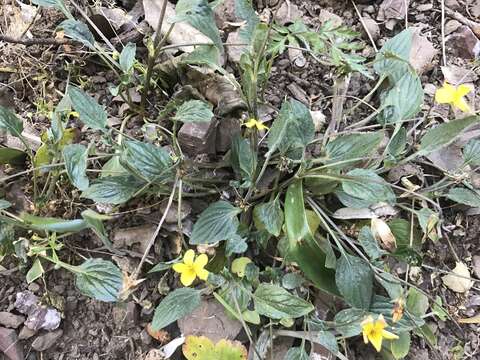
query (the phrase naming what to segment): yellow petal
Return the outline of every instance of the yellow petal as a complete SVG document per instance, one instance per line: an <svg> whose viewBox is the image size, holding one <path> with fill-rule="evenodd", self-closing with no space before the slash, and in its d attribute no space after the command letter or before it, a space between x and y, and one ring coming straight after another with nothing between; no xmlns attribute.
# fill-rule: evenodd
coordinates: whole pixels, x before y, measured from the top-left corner
<svg viewBox="0 0 480 360"><path fill-rule="evenodd" d="M375 333L374 335L370 335L369 338L370 341L374 347L377 351L378 352L380 352L382 346L382 342L383 338L382 337L382 333Z"/></svg>
<svg viewBox="0 0 480 360"><path fill-rule="evenodd" d="M178 273L182 273L188 271L191 267L183 263L177 263L172 266L172 268L173 270Z"/></svg>
<svg viewBox="0 0 480 360"><path fill-rule="evenodd" d="M363 339L365 344L368 344L368 337L366 333L367 332L363 332Z"/></svg>
<svg viewBox="0 0 480 360"><path fill-rule="evenodd" d="M435 100L436 102L441 104L450 103L455 100L456 88L451 85L447 83L444 83L443 87L437 90L435 94Z"/></svg>
<svg viewBox="0 0 480 360"><path fill-rule="evenodd" d="M463 112L470 112L470 108L466 101L462 98L459 98L452 104Z"/></svg>
<svg viewBox="0 0 480 360"><path fill-rule="evenodd" d="M388 331L384 330L382 332L382 337L389 340L397 339L400 338L396 335Z"/></svg>
<svg viewBox="0 0 480 360"><path fill-rule="evenodd" d="M186 271L181 273L180 282L185 286L190 286L194 281L196 277L196 275L193 269L190 269Z"/></svg>
<svg viewBox="0 0 480 360"><path fill-rule="evenodd" d="M255 126L256 126L257 122L256 120L252 118L253 119L251 119L247 122L243 124L248 128L251 128Z"/></svg>
<svg viewBox="0 0 480 360"><path fill-rule="evenodd" d="M195 253L192 249L189 249L184 255L183 262L187 265L193 266L194 261Z"/></svg>
<svg viewBox="0 0 480 360"><path fill-rule="evenodd" d="M208 256L205 254L200 254L194 262L193 267L194 269L197 273L205 267L208 262Z"/></svg>
<svg viewBox="0 0 480 360"><path fill-rule="evenodd" d="M209 273L207 270L203 269L202 269L198 271L197 270L196 274L201 280L206 281L208 279Z"/></svg>
<svg viewBox="0 0 480 360"><path fill-rule="evenodd" d="M270 129L267 126L260 122L257 122L256 126L258 130L265 130L263 129L267 130Z"/></svg>
<svg viewBox="0 0 480 360"><path fill-rule="evenodd" d="M464 84L460 84L462 85L458 86L457 91L456 89L457 96L462 97L466 95L472 91L472 89L468 86Z"/></svg>

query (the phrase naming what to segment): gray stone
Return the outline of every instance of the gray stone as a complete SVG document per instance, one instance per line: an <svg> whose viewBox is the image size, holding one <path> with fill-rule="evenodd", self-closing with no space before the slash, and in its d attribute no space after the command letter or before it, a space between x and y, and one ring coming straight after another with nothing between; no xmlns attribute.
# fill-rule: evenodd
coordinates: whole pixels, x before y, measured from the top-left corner
<svg viewBox="0 0 480 360"><path fill-rule="evenodd" d="M220 120L217 128L216 143L216 150L220 153L224 153L228 151L231 147L232 139L237 135L241 134L241 123L239 119L234 117L225 117Z"/></svg>
<svg viewBox="0 0 480 360"><path fill-rule="evenodd" d="M138 322L138 316L139 318L138 309L136 303L132 301L131 302L118 304L113 308L113 321L116 328L123 329L129 329L135 326Z"/></svg>
<svg viewBox="0 0 480 360"><path fill-rule="evenodd" d="M462 26L448 38L447 43L454 55L466 59L475 59L479 55L480 49L480 42L471 29L467 26Z"/></svg>
<svg viewBox="0 0 480 360"><path fill-rule="evenodd" d="M32 344L32 348L39 352L44 351L50 348L60 339L63 334L63 331L64 330L60 329L55 331L46 333L43 335L39 336L34 340Z"/></svg>
<svg viewBox="0 0 480 360"><path fill-rule="evenodd" d="M21 344L18 340L17 334L16 334L15 330L0 327L0 351L4 353L8 360L24 360L23 350Z"/></svg>
<svg viewBox="0 0 480 360"><path fill-rule="evenodd" d="M17 328L25 321L24 317L20 315L16 315L9 312L0 312L0 325L3 326L16 329Z"/></svg>
<svg viewBox="0 0 480 360"><path fill-rule="evenodd" d="M178 139L183 151L192 156L200 154L215 154L216 126L216 122L214 118L211 121L198 123L185 123L178 132Z"/></svg>
<svg viewBox="0 0 480 360"><path fill-rule="evenodd" d="M36 334L38 332L34 330L33 330L26 326L23 326L18 336L20 340L25 340L30 338Z"/></svg>

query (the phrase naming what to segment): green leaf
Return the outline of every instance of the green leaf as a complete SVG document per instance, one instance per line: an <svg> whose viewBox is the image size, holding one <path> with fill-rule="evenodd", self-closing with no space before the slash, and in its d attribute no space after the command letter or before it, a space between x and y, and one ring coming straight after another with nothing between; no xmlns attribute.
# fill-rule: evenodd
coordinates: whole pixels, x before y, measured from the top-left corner
<svg viewBox="0 0 480 360"><path fill-rule="evenodd" d="M446 321L448 317L448 313L446 312L442 306L442 301L441 297L437 295L435 299L432 304L432 313L434 313L440 320L445 321Z"/></svg>
<svg viewBox="0 0 480 360"><path fill-rule="evenodd" d="M374 237L369 227L365 226L359 231L358 240L365 251L371 260L375 260L387 253L381 249L377 241Z"/></svg>
<svg viewBox="0 0 480 360"><path fill-rule="evenodd" d="M93 35L90 31L87 25L82 22L72 19L68 19L60 23L57 28L63 30L65 35L66 36L74 40L79 42L92 49L94 49L95 40Z"/></svg>
<svg viewBox="0 0 480 360"><path fill-rule="evenodd" d="M419 112L424 100L424 94L421 82L418 76L412 71L407 71L394 85L393 87L381 95L381 107L383 110L379 117L380 123L385 124L385 123L390 124L410 119Z"/></svg>
<svg viewBox="0 0 480 360"><path fill-rule="evenodd" d="M334 279L334 271L325 267L326 255L312 234L309 227L306 214L303 195L302 181L297 181L290 185L287 191L285 202L285 226L289 244L287 256L288 260L296 262L305 275L310 280L319 288L333 294L338 294Z"/></svg>
<svg viewBox="0 0 480 360"><path fill-rule="evenodd" d="M102 221L105 220L110 220L111 218L110 216L102 215L97 213L91 209L87 209L81 213L81 215L87 225L101 240L105 247L114 252L118 252L118 250L114 249L112 244L109 239L106 231Z"/></svg>
<svg viewBox="0 0 480 360"><path fill-rule="evenodd" d="M102 203L119 205L124 203L131 199L144 185L144 183L140 182L131 176L112 176L98 179L92 184L82 193L81 197L90 199L98 203Z"/></svg>
<svg viewBox="0 0 480 360"><path fill-rule="evenodd" d="M158 263L151 269L147 272L150 273L161 272L169 269L173 266L172 265L180 261L181 261L181 257L179 257L175 259L167 262L162 262Z"/></svg>
<svg viewBox="0 0 480 360"><path fill-rule="evenodd" d="M6 130L9 133L14 137L21 138L21 134L23 130L23 122L9 109L1 105L0 106L0 129Z"/></svg>
<svg viewBox="0 0 480 360"><path fill-rule="evenodd" d="M13 205L9 202L3 199L0 199L0 210L3 210L8 208L12 206Z"/></svg>
<svg viewBox="0 0 480 360"><path fill-rule="evenodd" d="M44 271L43 267L40 261L40 259L36 259L32 266L29 270L26 275L26 280L29 285L31 283L43 275Z"/></svg>
<svg viewBox="0 0 480 360"><path fill-rule="evenodd" d="M350 309L341 310L334 316L335 329L345 337L351 337L359 335L362 331L362 326L361 324L367 315L367 312L361 309L350 308Z"/></svg>
<svg viewBox="0 0 480 360"><path fill-rule="evenodd" d="M450 121L449 123L444 123L432 129L428 130L421 140L420 149L417 153L418 156L424 156L449 144L455 140L461 133L471 126L478 122L480 118L477 116L472 116Z"/></svg>
<svg viewBox="0 0 480 360"><path fill-rule="evenodd" d="M81 231L87 227L85 222L81 219L71 220L67 220L55 218L35 216L26 213L22 213L21 216L25 226L31 229L39 231L47 231L60 233L75 232Z"/></svg>
<svg viewBox="0 0 480 360"><path fill-rule="evenodd" d="M253 34L257 25L260 21L258 16L255 11L252 5L251 0L235 0L235 15L239 18L246 22L240 29L240 39L241 39L250 43L253 38Z"/></svg>
<svg viewBox="0 0 480 360"><path fill-rule="evenodd" d="M376 275L376 279L382 286L387 292L390 298L390 299L395 300L402 296L403 294L403 289L401 284L399 280L398 280L392 275L390 273L384 272L385 273L380 273Z"/></svg>
<svg viewBox="0 0 480 360"><path fill-rule="evenodd" d="M119 294L122 288L123 278L120 269L111 262L98 258L96 259L89 259L80 265L75 267L76 285L80 292L85 295L104 302L113 302L118 300Z"/></svg>
<svg viewBox="0 0 480 360"><path fill-rule="evenodd" d="M69 96L71 100L73 108L78 112L83 123L93 129L96 129L104 131L107 125L107 114L102 106L97 103L95 99L85 93L84 91L77 87L69 86L68 91Z"/></svg>
<svg viewBox="0 0 480 360"><path fill-rule="evenodd" d="M429 344L430 346L435 347L437 346L437 338L430 325L427 323L417 329L414 330L415 334L419 335L425 339Z"/></svg>
<svg viewBox="0 0 480 360"><path fill-rule="evenodd" d="M380 131L378 132L355 134L351 134L338 137L332 141L329 142L326 147L326 153L330 163L365 157L372 153L376 149L377 149L384 137L384 133ZM353 163L343 164L343 166L353 165Z"/></svg>
<svg viewBox="0 0 480 360"><path fill-rule="evenodd" d="M125 73L129 73L132 69L135 63L136 48L136 44L132 43L127 43L127 45L123 48L119 58L119 63L120 67Z"/></svg>
<svg viewBox="0 0 480 360"><path fill-rule="evenodd" d="M297 100L292 99L283 103L278 116L276 120L274 121L268 136L268 145L269 149L268 154L271 154L278 149L283 154L293 158L300 158L307 145L314 139L315 129L311 114L307 107Z"/></svg>
<svg viewBox="0 0 480 360"><path fill-rule="evenodd" d="M127 175L129 174L127 170L120 164L120 157L118 156L113 156L104 164L102 168L102 172L100 173L100 177L116 176L120 176Z"/></svg>
<svg viewBox="0 0 480 360"><path fill-rule="evenodd" d="M285 355L283 359L284 360L308 360L310 359L308 355L303 347L291 347Z"/></svg>
<svg viewBox="0 0 480 360"><path fill-rule="evenodd" d="M451 188L446 196L449 199L458 203L466 205L473 207L480 207L480 195L473 191L465 188Z"/></svg>
<svg viewBox="0 0 480 360"><path fill-rule="evenodd" d="M398 80L405 72L410 70L409 62L411 47L412 47L413 33L411 29L406 29L387 41L377 55L375 60L374 67L375 71L380 75L388 75L392 81Z"/></svg>
<svg viewBox="0 0 480 360"><path fill-rule="evenodd" d="M152 322L152 328L155 330L159 330L193 312L201 303L201 291L187 287L183 287L175 290L167 295L156 308Z"/></svg>
<svg viewBox="0 0 480 360"><path fill-rule="evenodd" d="M237 174L245 181L253 182L256 169L257 165L257 155L252 149L250 145L250 141L241 137L242 136L236 135L232 140L230 159L232 167Z"/></svg>
<svg viewBox="0 0 480 360"><path fill-rule="evenodd" d="M260 314L273 319L280 319L289 317L294 318L304 316L311 312L314 308L312 304L304 300L297 296L291 294L287 291L279 286L263 283L259 285L254 294L255 310Z"/></svg>
<svg viewBox="0 0 480 360"><path fill-rule="evenodd" d="M480 164L480 140L478 139L471 139L465 146L463 149L463 154L464 162L471 165L475 166L479 166Z"/></svg>
<svg viewBox="0 0 480 360"><path fill-rule="evenodd" d="M246 238L243 237L237 234L233 234L228 238L226 240L225 253L227 257L231 256L233 254L239 254L243 253L248 249L248 245L246 242Z"/></svg>
<svg viewBox="0 0 480 360"><path fill-rule="evenodd" d="M288 290L292 290L296 288L301 286L305 281L305 280L300 274L296 273L288 273L283 276L282 281L282 286Z"/></svg>
<svg viewBox="0 0 480 360"><path fill-rule="evenodd" d="M347 303L354 307L362 309L369 309L372 300L373 288L373 272L367 262L357 257L346 254L337 261L335 278L337 287Z"/></svg>
<svg viewBox="0 0 480 360"><path fill-rule="evenodd" d="M253 214L253 218L257 229L261 230L265 229L271 234L277 237L280 235L282 228L284 220L284 215L282 210L278 199L272 201L255 206Z"/></svg>
<svg viewBox="0 0 480 360"><path fill-rule="evenodd" d="M137 141L125 141L125 149L121 157L121 164L125 167L131 169L133 173L145 181L154 182L163 182L171 178L173 162L168 152L164 149L151 144Z"/></svg>
<svg viewBox="0 0 480 360"><path fill-rule="evenodd" d="M218 49L223 53L223 46L219 31L216 26L214 14L213 10L210 7L207 0L178 0L176 7L176 16L169 21L173 23L178 22L185 21L211 39Z"/></svg>
<svg viewBox="0 0 480 360"><path fill-rule="evenodd" d="M180 105L177 110L175 115L171 120L180 121L185 123L194 122L210 122L214 116L210 104L200 100L189 100Z"/></svg>
<svg viewBox="0 0 480 360"><path fill-rule="evenodd" d="M200 216L194 225L189 241L191 245L206 244L212 244L222 240L226 240L236 235L239 224L237 216L242 210L233 206L229 203L221 200L212 204L200 214Z"/></svg>
<svg viewBox="0 0 480 360"><path fill-rule="evenodd" d="M87 189L89 185L89 180L86 174L88 152L88 148L82 145L78 144L72 144L64 147L63 152L63 156L65 163L65 167L70 180L74 186L83 191Z"/></svg>
<svg viewBox="0 0 480 360"><path fill-rule="evenodd" d="M401 359L407 356L409 352L410 348L411 340L410 333L408 332L404 332L399 334L398 333L399 339L393 340L392 339L390 349L395 359Z"/></svg>
<svg viewBox="0 0 480 360"><path fill-rule="evenodd" d="M405 150L407 143L407 133L405 128L401 126L394 134L388 146L388 154L394 157L395 158L400 156Z"/></svg>
<svg viewBox="0 0 480 360"><path fill-rule="evenodd" d="M20 150L11 148L5 148L1 147L0 150L0 164L20 165L24 164L27 157L26 153Z"/></svg>
<svg viewBox="0 0 480 360"><path fill-rule="evenodd" d="M419 317L424 316L429 307L428 297L413 287L410 287L408 292L406 305L409 312L414 315Z"/></svg>
<svg viewBox="0 0 480 360"><path fill-rule="evenodd" d="M57 8L56 9L61 11L67 18L72 18L72 15L66 6L63 0L32 0L32 3L40 6Z"/></svg>
<svg viewBox="0 0 480 360"><path fill-rule="evenodd" d="M387 323L392 323L392 316L395 303L391 301L391 299L381 296L375 295L370 309L370 313L377 315L383 314ZM395 332L400 333L405 331L409 331L417 327L422 326L425 322L423 319L407 312L405 312L403 317L395 323Z"/></svg>
<svg viewBox="0 0 480 360"><path fill-rule="evenodd" d="M342 180L342 189L346 194L358 199L366 201L370 205L381 202L386 202L393 205L396 201L396 197L389 184L381 177L371 170L357 168L350 171L346 174L350 179Z"/></svg>

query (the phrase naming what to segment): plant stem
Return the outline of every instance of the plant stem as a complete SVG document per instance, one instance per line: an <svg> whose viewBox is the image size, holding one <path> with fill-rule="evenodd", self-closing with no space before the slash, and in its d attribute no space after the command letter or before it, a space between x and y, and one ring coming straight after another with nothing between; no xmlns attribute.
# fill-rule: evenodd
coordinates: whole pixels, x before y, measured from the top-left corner
<svg viewBox="0 0 480 360"><path fill-rule="evenodd" d="M147 69L145 77L144 88L142 94L140 106L141 116L143 117L145 113L146 98L150 87L150 82L155 61L158 54L158 46L161 41L161 31L163 24L166 12L168 2L167 0L163 0L162 6L159 19L153 44L153 49L149 49ZM150 51L153 50L153 53Z"/></svg>

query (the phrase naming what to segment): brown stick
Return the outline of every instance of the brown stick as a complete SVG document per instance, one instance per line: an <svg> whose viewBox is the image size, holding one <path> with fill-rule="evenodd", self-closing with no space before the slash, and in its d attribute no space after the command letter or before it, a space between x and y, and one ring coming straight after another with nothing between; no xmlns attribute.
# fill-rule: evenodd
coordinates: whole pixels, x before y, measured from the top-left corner
<svg viewBox="0 0 480 360"><path fill-rule="evenodd" d="M18 44L22 44L27 46L36 45L58 45L71 44L75 43L71 40L67 39L44 38L23 39L19 39L8 36L2 35L0 35L0 42L4 41L5 42Z"/></svg>

